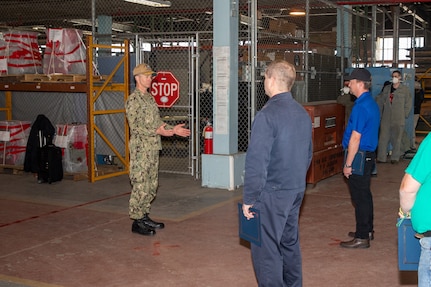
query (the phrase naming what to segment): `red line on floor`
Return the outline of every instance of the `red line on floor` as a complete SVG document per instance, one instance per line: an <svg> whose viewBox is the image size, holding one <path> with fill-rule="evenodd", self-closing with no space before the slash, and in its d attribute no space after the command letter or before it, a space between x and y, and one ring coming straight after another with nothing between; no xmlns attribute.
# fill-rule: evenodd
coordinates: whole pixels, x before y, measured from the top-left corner
<svg viewBox="0 0 431 287"><path fill-rule="evenodd" d="M129 192L121 194L92 201L87 202L73 206L51 211L46 213L30 217L12 222L3 224L0 225L0 228L20 223L39 218L45 216L51 215L57 213L62 212L76 208L82 207L85 206L104 201L124 196L130 194L130 192Z"/></svg>

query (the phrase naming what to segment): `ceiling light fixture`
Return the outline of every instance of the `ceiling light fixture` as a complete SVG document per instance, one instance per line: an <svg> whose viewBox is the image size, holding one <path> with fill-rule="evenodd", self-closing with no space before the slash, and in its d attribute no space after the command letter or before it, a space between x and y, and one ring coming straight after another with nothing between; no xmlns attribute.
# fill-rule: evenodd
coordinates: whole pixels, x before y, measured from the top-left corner
<svg viewBox="0 0 431 287"><path fill-rule="evenodd" d="M123 1L139 4L154 7L169 7L171 6L171 2L170 1L160 0L125 0Z"/></svg>
<svg viewBox="0 0 431 287"><path fill-rule="evenodd" d="M304 16L306 14L305 11L295 10L292 11L291 12L290 10L289 15L294 16Z"/></svg>

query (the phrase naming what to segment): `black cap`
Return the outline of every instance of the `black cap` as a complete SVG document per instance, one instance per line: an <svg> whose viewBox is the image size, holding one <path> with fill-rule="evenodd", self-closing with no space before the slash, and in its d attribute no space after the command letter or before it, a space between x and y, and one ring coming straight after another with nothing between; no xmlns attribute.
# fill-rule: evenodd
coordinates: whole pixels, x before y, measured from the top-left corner
<svg viewBox="0 0 431 287"><path fill-rule="evenodd" d="M349 76L345 77L345 80L352 80L354 79L365 82L370 82L371 80L371 75L369 71L363 68L357 68L353 70Z"/></svg>

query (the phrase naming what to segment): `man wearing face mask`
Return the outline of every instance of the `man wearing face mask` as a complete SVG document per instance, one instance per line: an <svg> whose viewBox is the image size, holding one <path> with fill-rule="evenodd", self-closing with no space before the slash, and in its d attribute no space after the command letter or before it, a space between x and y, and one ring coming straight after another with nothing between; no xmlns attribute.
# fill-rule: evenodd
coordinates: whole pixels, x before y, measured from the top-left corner
<svg viewBox="0 0 431 287"><path fill-rule="evenodd" d="M392 73L392 84L385 87L381 93L377 96L376 101L380 109L381 120L378 147L377 161L382 163L387 162L387 155L388 145L391 144L392 146L391 163L394 164L398 163L401 155L405 151L401 151L402 138L404 133L406 120L412 108L412 96L408 87L400 83L402 76L400 71L397 70Z"/></svg>
<svg viewBox="0 0 431 287"><path fill-rule="evenodd" d="M345 107L345 125L347 125L348 120L350 116L356 97L350 93L349 82L351 81L347 80L344 80L343 87L341 90L341 94L337 97L337 102Z"/></svg>

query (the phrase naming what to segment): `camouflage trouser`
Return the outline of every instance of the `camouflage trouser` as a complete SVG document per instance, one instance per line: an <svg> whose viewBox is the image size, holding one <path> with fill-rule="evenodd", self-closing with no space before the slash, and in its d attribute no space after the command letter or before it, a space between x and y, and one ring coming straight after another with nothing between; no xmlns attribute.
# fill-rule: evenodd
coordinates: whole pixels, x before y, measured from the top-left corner
<svg viewBox="0 0 431 287"><path fill-rule="evenodd" d="M130 152L130 171L129 175L132 186L132 189L129 202L129 215L131 219L140 219L146 214L150 212L150 208L152 200L155 198L158 186L159 151L160 150L149 150L145 151L136 149Z"/></svg>

